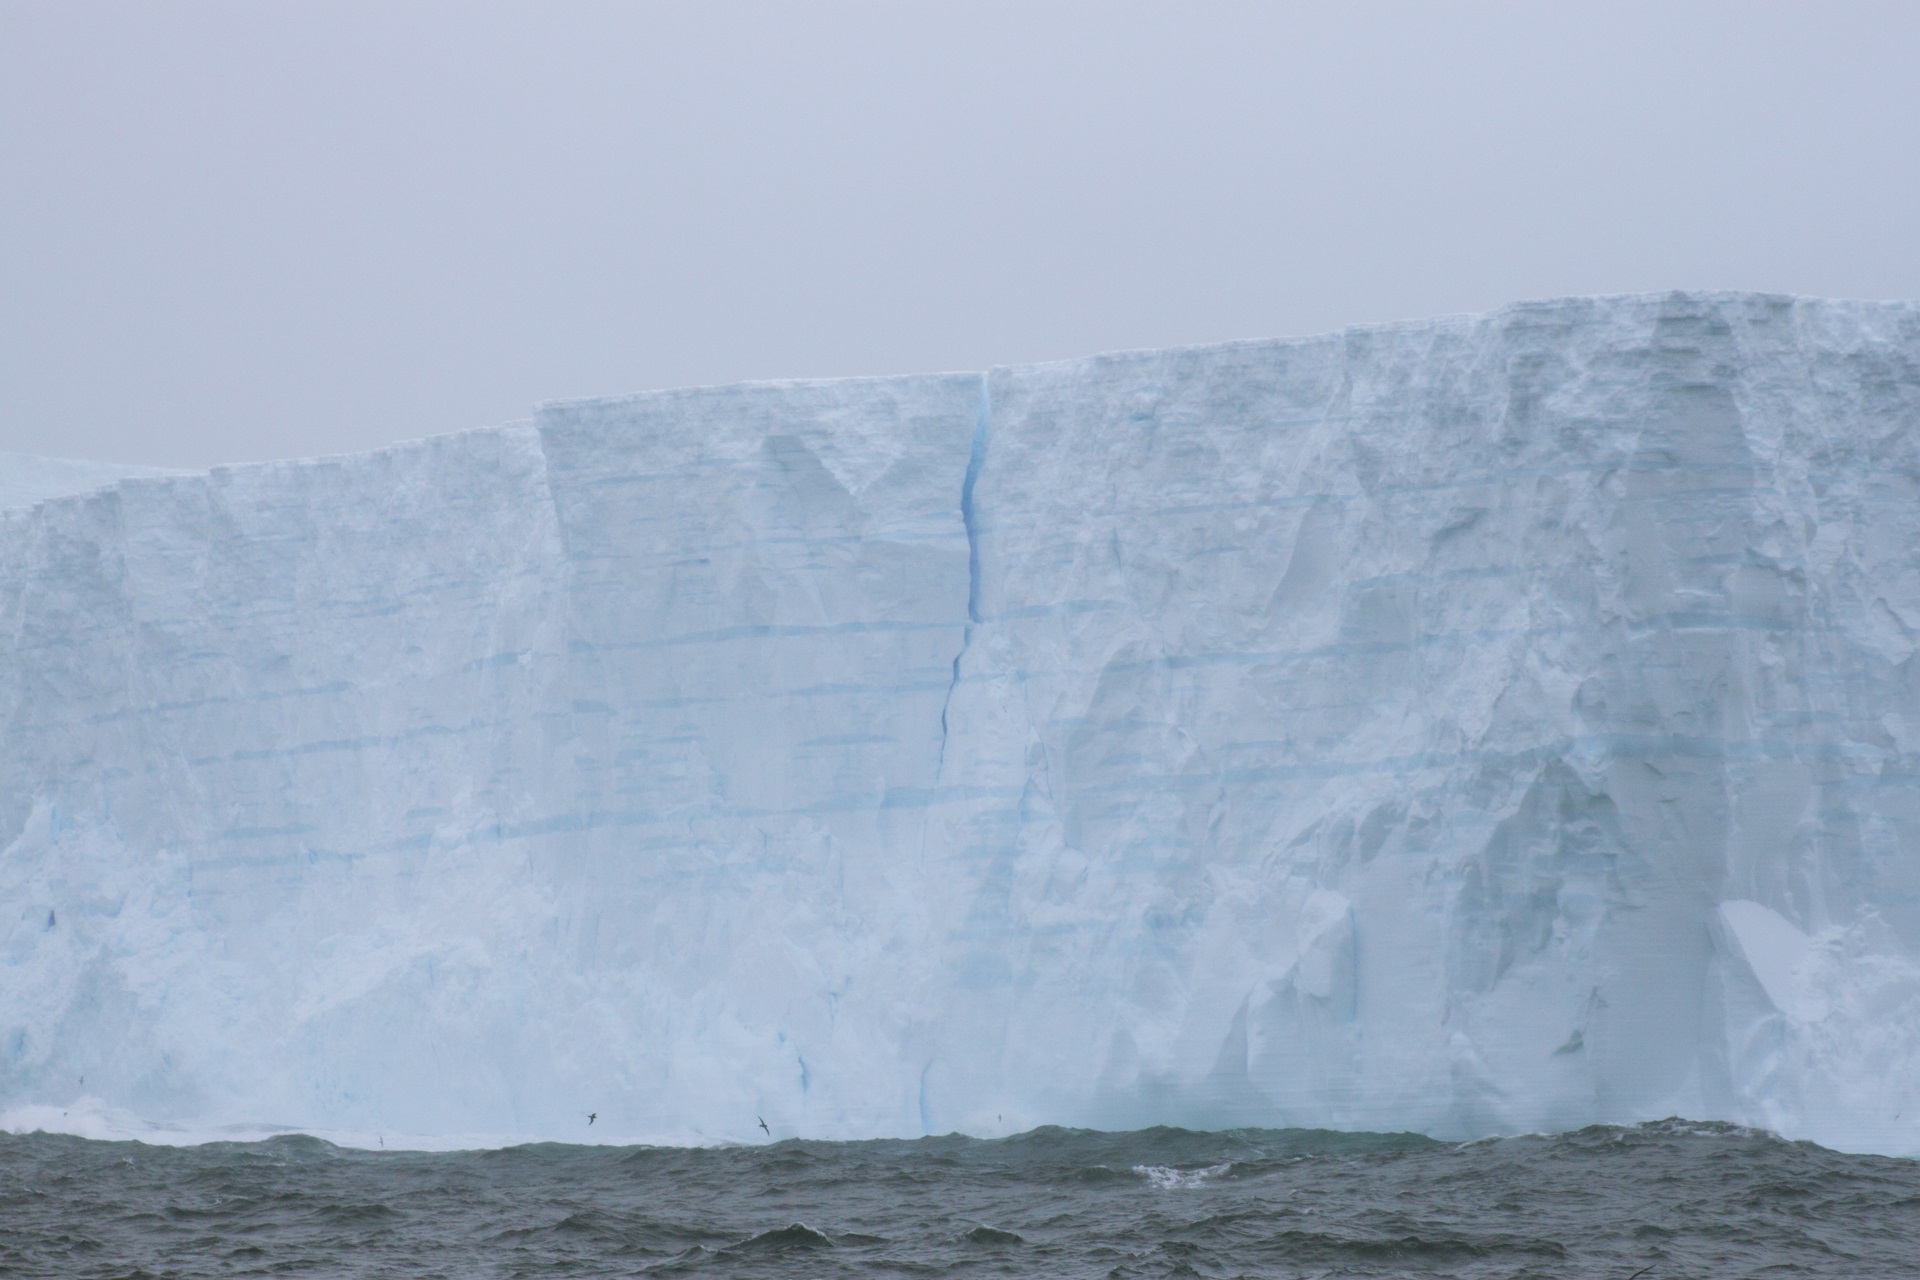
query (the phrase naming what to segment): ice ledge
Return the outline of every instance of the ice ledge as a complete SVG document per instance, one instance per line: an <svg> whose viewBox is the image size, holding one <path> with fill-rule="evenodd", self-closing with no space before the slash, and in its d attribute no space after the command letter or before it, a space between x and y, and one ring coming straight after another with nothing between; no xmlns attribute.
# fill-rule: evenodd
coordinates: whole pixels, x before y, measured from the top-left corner
<svg viewBox="0 0 1920 1280"><path fill-rule="evenodd" d="M46 457L15 453L0 453L0 512L26 509L45 501L92 492L126 479L176 476L188 473L175 469Z"/></svg>
<svg viewBox="0 0 1920 1280"><path fill-rule="evenodd" d="M1657 292L1566 296L1514 302L1487 312L1448 313L1432 317L1363 323L1308 336L1242 339L1158 348L1125 348L1051 361L1003 364L979 371L750 380L594 396L557 398L537 404L535 417L404 441L367 450L196 469L164 468L0 452L0 512L107 487L122 479L176 477L346 462L497 431L598 417L640 404L669 405L726 397L778 398L796 393L828 391L839 396L921 382L986 380L996 373L1011 376L1043 371L1057 373L1106 364L1259 349L1311 348L1381 336L1432 331L1462 331L1512 321L1590 322L1600 318L1645 318L1661 312L1711 310L1754 320L1796 312L1891 323L1920 316L1920 300L1855 300L1738 290L1670 290Z"/></svg>

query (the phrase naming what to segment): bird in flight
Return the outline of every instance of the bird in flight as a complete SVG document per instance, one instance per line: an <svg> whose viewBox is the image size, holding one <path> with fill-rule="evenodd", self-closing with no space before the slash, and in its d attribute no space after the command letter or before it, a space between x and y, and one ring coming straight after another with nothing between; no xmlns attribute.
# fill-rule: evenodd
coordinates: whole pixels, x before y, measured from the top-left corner
<svg viewBox="0 0 1920 1280"><path fill-rule="evenodd" d="M770 1138L770 1130L763 1117L756 1117L758 1124L762 1129Z"/></svg>
<svg viewBox="0 0 1920 1280"><path fill-rule="evenodd" d="M597 1112L589 1113L588 1122L590 1126L591 1126L597 1118Z"/></svg>

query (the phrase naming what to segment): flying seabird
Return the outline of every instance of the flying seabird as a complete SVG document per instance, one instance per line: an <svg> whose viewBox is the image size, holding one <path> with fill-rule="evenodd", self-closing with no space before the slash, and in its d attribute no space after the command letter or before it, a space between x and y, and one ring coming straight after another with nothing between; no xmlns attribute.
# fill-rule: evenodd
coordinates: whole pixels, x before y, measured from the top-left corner
<svg viewBox="0 0 1920 1280"><path fill-rule="evenodd" d="M591 1126L597 1118L597 1112L589 1113L588 1122L590 1126Z"/></svg>
<svg viewBox="0 0 1920 1280"><path fill-rule="evenodd" d="M770 1137L770 1130L763 1117L756 1117L760 1128Z"/></svg>

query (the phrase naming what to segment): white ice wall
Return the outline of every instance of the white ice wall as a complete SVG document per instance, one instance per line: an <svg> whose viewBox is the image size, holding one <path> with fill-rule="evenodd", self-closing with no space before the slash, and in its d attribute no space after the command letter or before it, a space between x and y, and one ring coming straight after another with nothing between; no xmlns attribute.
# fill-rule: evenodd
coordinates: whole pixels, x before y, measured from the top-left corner
<svg viewBox="0 0 1920 1280"><path fill-rule="evenodd" d="M0 518L0 1108L99 1106L196 1129L233 1122L440 1136L746 1138L758 1113L782 1131L839 1137L1064 1123L1302 1124L1472 1134L1682 1115L1750 1121L1848 1148L1920 1151L1920 308L1725 294L1533 303L1486 316L954 376L735 387L552 406L534 423L346 458L135 481Z"/></svg>

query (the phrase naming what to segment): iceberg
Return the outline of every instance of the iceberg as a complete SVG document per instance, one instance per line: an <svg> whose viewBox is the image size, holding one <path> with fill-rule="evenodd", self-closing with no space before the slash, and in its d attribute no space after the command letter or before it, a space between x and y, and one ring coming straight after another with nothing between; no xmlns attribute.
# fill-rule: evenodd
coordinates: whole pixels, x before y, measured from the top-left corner
<svg viewBox="0 0 1920 1280"><path fill-rule="evenodd" d="M1684 293L1530 303L1476 316L949 375L755 384L546 405L533 420L349 456L170 475L95 476L0 515L0 1120L195 1135L280 1127L425 1145L544 1138L713 1142L795 1134L841 1138L1071 1125L1314 1126L1468 1137L1680 1116L1761 1126L1849 1151L1920 1151L1920 306Z"/></svg>

